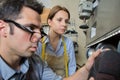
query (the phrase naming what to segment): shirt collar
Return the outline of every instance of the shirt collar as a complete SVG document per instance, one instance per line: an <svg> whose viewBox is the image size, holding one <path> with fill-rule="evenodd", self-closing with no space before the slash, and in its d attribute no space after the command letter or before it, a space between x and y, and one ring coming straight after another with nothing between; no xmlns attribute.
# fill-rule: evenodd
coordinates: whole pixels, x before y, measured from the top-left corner
<svg viewBox="0 0 120 80"><path fill-rule="evenodd" d="M50 42L49 37L43 37L45 38L45 42L46 44ZM59 42L61 46L62 44L62 37L65 37L63 36L62 35Z"/></svg>
<svg viewBox="0 0 120 80"><path fill-rule="evenodd" d="M13 69L0 57L0 65L1 63L0 68L0 72L2 76L5 80L7 80L14 75L17 71ZM21 67L19 72L26 73L28 71L29 67L29 64L27 59L22 65L21 63Z"/></svg>
<svg viewBox="0 0 120 80"><path fill-rule="evenodd" d="M47 36L45 43L48 49L48 51L51 50L49 53L55 53L57 55L58 54L58 50L62 49L60 48L63 47L63 45L64 45L62 41L62 36L60 39L57 46L57 49L54 51L52 46L51 46L49 38ZM63 37L64 37L64 36L63 35Z"/></svg>

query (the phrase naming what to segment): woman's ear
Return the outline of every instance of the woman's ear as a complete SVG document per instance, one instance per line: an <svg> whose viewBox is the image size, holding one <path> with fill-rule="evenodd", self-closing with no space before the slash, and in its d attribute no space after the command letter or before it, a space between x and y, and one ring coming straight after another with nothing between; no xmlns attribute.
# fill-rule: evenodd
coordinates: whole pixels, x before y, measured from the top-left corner
<svg viewBox="0 0 120 80"><path fill-rule="evenodd" d="M48 20L48 25L51 25L51 21L53 20L49 19Z"/></svg>

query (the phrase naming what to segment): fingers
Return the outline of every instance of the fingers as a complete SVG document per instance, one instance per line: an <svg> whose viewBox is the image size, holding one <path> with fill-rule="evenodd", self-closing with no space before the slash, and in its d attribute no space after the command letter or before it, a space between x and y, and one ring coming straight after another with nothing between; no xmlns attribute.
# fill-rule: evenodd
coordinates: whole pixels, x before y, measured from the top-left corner
<svg viewBox="0 0 120 80"><path fill-rule="evenodd" d="M88 72L90 70L93 64L95 59L101 52L101 50L99 48L97 51L93 52L93 54L89 57L87 62L85 66Z"/></svg>
<svg viewBox="0 0 120 80"><path fill-rule="evenodd" d="M94 62L94 59L100 54L102 50L100 49L96 50L98 51L93 52L93 54L88 58L89 60Z"/></svg>
<svg viewBox="0 0 120 80"><path fill-rule="evenodd" d="M92 77L88 80L94 80L94 78Z"/></svg>

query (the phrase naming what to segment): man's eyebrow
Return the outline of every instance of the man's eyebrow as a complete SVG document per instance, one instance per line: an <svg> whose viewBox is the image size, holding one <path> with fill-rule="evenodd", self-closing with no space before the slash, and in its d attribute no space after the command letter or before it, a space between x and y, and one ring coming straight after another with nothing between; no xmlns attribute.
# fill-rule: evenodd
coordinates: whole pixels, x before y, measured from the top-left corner
<svg viewBox="0 0 120 80"><path fill-rule="evenodd" d="M34 24L28 24L24 25L27 27L28 25L28 27L32 26L36 28L40 28L39 29L42 27L40 25L38 26Z"/></svg>

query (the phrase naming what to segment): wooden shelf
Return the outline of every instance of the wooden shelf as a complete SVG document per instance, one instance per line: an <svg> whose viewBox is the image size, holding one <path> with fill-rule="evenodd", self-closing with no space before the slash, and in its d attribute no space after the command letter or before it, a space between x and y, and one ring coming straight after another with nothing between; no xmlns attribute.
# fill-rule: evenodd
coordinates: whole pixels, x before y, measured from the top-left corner
<svg viewBox="0 0 120 80"><path fill-rule="evenodd" d="M47 18L50 11L50 8L45 8L44 7L43 12L40 16L41 18L41 22L43 25L47 25Z"/></svg>

